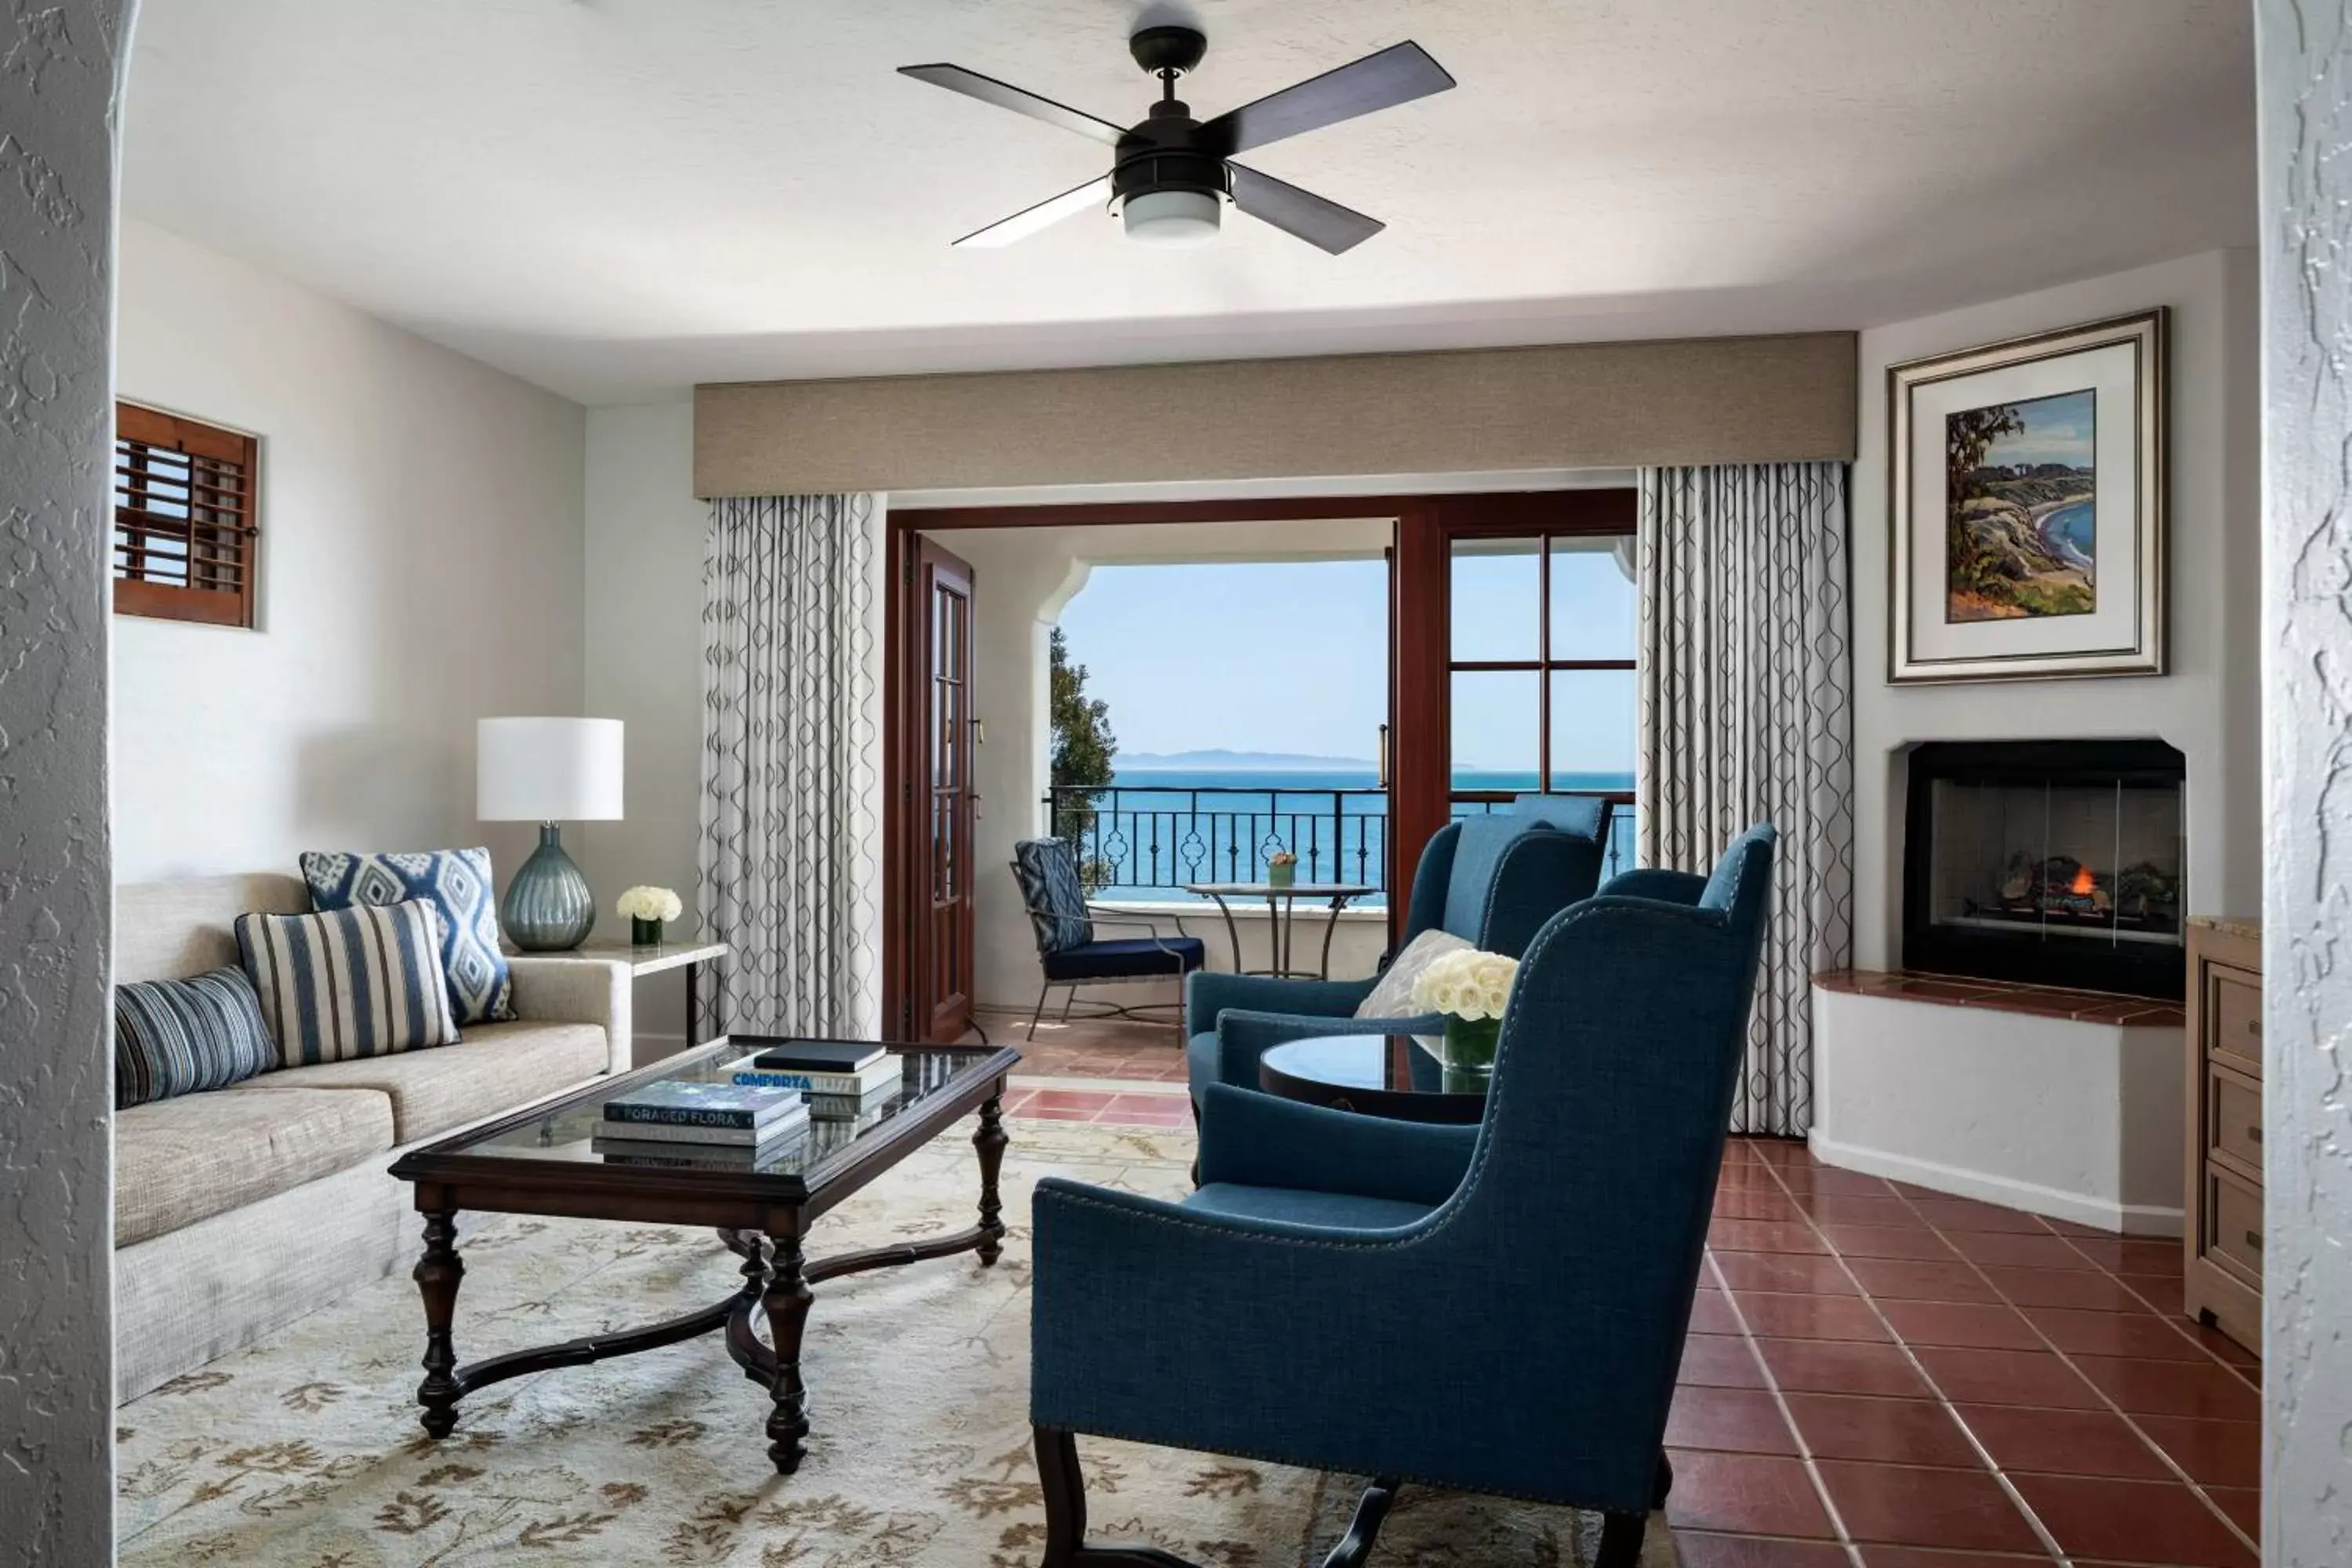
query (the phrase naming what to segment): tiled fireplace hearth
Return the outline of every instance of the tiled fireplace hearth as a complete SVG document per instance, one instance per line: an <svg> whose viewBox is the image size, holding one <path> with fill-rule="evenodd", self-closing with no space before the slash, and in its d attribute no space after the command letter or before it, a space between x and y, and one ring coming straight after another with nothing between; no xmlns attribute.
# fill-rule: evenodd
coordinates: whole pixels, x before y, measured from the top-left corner
<svg viewBox="0 0 2352 1568"><path fill-rule="evenodd" d="M1810 1142L1818 1157L1832 1164L2115 1232L2175 1236L2181 1228L2184 1009L2173 1002L2000 981L1923 974L1843 971L1814 975L1814 1116Z"/></svg>
<svg viewBox="0 0 2352 1568"><path fill-rule="evenodd" d="M1859 995L1886 997L2047 1018L2140 1027L2181 1027L2186 1018L2180 1003L2014 982L1914 973L1850 970L1825 972L1812 976L1817 990Z"/></svg>

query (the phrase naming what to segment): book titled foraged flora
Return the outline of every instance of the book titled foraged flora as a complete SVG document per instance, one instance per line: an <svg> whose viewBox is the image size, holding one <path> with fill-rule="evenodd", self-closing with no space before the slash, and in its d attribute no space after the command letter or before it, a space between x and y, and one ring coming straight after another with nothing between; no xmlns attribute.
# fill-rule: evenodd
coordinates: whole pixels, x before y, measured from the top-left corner
<svg viewBox="0 0 2352 1568"><path fill-rule="evenodd" d="M749 1131L757 1129L799 1106L803 1097L797 1089L772 1086L673 1081L650 1083L606 1102L603 1119L608 1122L657 1124Z"/></svg>

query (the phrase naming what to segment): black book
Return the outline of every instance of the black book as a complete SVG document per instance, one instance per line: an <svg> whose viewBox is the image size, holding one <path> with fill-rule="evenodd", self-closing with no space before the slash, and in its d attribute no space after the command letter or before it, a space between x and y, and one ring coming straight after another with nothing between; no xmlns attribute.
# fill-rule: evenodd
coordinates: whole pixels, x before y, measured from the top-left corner
<svg viewBox="0 0 2352 1568"><path fill-rule="evenodd" d="M797 1040L782 1042L758 1052L754 1059L757 1069L823 1073L858 1073L887 1054L887 1047L869 1042Z"/></svg>

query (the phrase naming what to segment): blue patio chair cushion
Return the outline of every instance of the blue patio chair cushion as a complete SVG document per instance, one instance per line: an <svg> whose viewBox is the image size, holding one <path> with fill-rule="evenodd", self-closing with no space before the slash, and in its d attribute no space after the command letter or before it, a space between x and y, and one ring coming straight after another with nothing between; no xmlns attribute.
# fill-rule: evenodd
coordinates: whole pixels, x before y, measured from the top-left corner
<svg viewBox="0 0 2352 1568"><path fill-rule="evenodd" d="M1066 842L1055 838L1022 840L1014 845L1013 870L1031 917L1040 956L1048 956L1087 945L1094 942L1094 930L1074 855Z"/></svg>
<svg viewBox="0 0 2352 1568"><path fill-rule="evenodd" d="M1042 957L1046 981L1059 983L1182 974L1202 968L1206 951L1202 938L1171 937L1102 941L1047 952Z"/></svg>
<svg viewBox="0 0 2352 1568"><path fill-rule="evenodd" d="M1358 1231L1387 1229L1410 1225L1431 1214L1433 1206L1393 1199L1307 1189L1255 1186L1214 1183L1202 1186L1181 1201L1181 1207L1246 1219L1265 1220Z"/></svg>

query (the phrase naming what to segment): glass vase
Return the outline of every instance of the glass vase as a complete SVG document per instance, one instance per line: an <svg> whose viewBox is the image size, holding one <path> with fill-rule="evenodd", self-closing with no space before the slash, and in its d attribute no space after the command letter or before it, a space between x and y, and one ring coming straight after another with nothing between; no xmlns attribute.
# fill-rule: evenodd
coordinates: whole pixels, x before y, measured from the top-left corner
<svg viewBox="0 0 2352 1568"><path fill-rule="evenodd" d="M559 952L576 948L593 931L596 917L594 900L583 874L563 849L556 824L541 824L539 847L517 872L499 904L500 923L520 951L527 952Z"/></svg>
<svg viewBox="0 0 2352 1568"><path fill-rule="evenodd" d="M637 946L657 946L662 944L664 938L665 921L633 916L631 921L632 942Z"/></svg>
<svg viewBox="0 0 2352 1568"><path fill-rule="evenodd" d="M1444 1091L1452 1093L1486 1093L1491 1078L1500 1028L1499 1018L1468 1019L1448 1015L1446 1018L1442 1055Z"/></svg>

